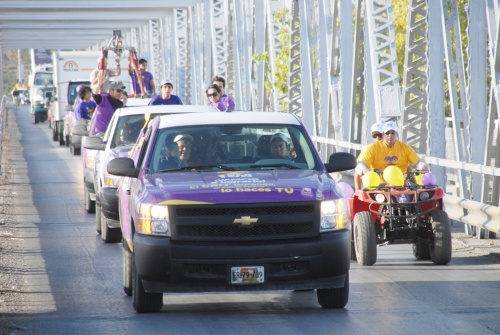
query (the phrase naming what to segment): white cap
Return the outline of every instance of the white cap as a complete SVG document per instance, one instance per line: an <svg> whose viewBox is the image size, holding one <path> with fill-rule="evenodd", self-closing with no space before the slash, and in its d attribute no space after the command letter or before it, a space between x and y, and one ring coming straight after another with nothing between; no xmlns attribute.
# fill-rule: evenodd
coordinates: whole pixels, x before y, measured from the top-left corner
<svg viewBox="0 0 500 335"><path fill-rule="evenodd" d="M173 87L173 84L171 80L169 79L165 79L161 82L161 86L163 86L169 84Z"/></svg>
<svg viewBox="0 0 500 335"><path fill-rule="evenodd" d="M192 136L188 134L179 134L181 135L177 135L174 139L173 142L176 142L181 140L186 139L190 141L192 144L194 141L194 140Z"/></svg>
<svg viewBox="0 0 500 335"><path fill-rule="evenodd" d="M399 133L399 131L398 127L395 122L390 121L385 123L384 124L383 129L383 133L386 133L388 131L393 130L398 133Z"/></svg>
<svg viewBox="0 0 500 335"><path fill-rule="evenodd" d="M373 133L376 132L383 133L383 123L379 122L374 124L373 124L371 128L371 132Z"/></svg>
<svg viewBox="0 0 500 335"><path fill-rule="evenodd" d="M280 139L286 143L288 143L288 139L286 135L283 133L277 133L271 136L273 137L270 138L270 142L271 144L274 140L279 138Z"/></svg>

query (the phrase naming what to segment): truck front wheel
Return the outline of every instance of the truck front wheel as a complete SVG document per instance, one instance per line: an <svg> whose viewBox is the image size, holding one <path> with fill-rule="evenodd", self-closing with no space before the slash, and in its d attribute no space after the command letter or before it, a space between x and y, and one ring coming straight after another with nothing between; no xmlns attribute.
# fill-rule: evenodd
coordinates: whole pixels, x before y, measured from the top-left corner
<svg viewBox="0 0 500 335"><path fill-rule="evenodd" d="M132 286L133 282L132 275L133 277L133 255L128 246L127 242L124 238L122 241L122 254L123 276L123 290L127 296L132 296L133 290Z"/></svg>
<svg viewBox="0 0 500 335"><path fill-rule="evenodd" d="M163 306L163 293L153 293L145 292L142 281L141 277L138 275L134 260L133 273L133 306L134 310L138 313L152 313L159 312Z"/></svg>
<svg viewBox="0 0 500 335"><path fill-rule="evenodd" d="M349 295L349 272L346 273L344 286L343 288L321 289L317 289L317 295L318 303L324 308L344 308L348 301Z"/></svg>

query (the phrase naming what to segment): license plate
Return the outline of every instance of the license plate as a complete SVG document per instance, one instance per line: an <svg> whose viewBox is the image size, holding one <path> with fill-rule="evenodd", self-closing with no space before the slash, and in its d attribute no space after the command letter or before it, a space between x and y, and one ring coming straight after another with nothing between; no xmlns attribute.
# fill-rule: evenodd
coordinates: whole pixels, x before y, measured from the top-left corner
<svg viewBox="0 0 500 335"><path fill-rule="evenodd" d="M257 284L264 283L264 266L249 266L247 267L231 267L231 284Z"/></svg>

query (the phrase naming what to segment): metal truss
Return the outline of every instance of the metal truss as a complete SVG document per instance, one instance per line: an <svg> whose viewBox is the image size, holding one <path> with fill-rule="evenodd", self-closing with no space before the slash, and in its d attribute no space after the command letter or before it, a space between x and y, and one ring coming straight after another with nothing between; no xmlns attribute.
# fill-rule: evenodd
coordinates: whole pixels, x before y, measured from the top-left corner
<svg viewBox="0 0 500 335"><path fill-rule="evenodd" d="M253 3L249 1L241 2L243 1L232 1L229 26L231 27L229 34L232 48L230 52L231 57L229 61L229 71L227 80L229 83L226 88L226 92L235 99L236 110L251 110L251 98L252 94L251 75L252 38L254 10Z"/></svg>
<svg viewBox="0 0 500 335"><path fill-rule="evenodd" d="M493 0L486 0L486 12L488 39L489 43L487 48L491 79L489 109L487 119L487 138L486 155L484 163L485 166L500 167L500 71L500 2ZM487 175L483 175L483 188L481 202L491 204L496 206L500 204L499 194L500 184L500 178Z"/></svg>
<svg viewBox="0 0 500 335"><path fill-rule="evenodd" d="M373 91L374 95L376 118L379 121L390 118L399 118L401 115L401 103L396 51L394 26L391 0L372 0L365 2L366 10L366 21L367 39L369 43L370 53L367 57L369 63L368 67L371 71L371 84L369 89Z"/></svg>
<svg viewBox="0 0 500 335"><path fill-rule="evenodd" d="M174 36L176 56L176 77L177 75L176 82L177 91L182 100L187 104L191 104L192 94L192 90L190 89L191 79L187 70L191 64L191 60L189 56L190 50L188 20L188 13L187 9L174 9L174 15L175 25Z"/></svg>
<svg viewBox="0 0 500 335"><path fill-rule="evenodd" d="M237 29L234 25L237 24L239 25L243 23L239 22L235 22L234 15L235 15L234 6L234 0L228 0L228 6L223 8L229 12L224 15L227 19L227 42L225 47L226 61L226 74L225 78L226 82L226 90L228 90L227 95L234 95L229 91L233 90L235 83L235 76L236 72L244 71L245 70L240 68L236 69L235 66L235 59L234 54L237 49L237 46L234 34Z"/></svg>
<svg viewBox="0 0 500 335"><path fill-rule="evenodd" d="M319 72L319 98L320 106L318 116L318 124L322 127L318 133L320 137L336 138L335 129L335 122L339 119L340 111L342 110L341 87L340 82L341 78L340 63L340 37L339 6L339 1L332 2L325 0L318 0L319 12L319 68L327 70ZM332 152L334 148L323 144L320 147L320 153L325 160Z"/></svg>
<svg viewBox="0 0 500 335"><path fill-rule="evenodd" d="M402 88L403 93L402 98L402 103L403 111L401 119L402 129L402 140L413 147L419 154L426 154L427 150L427 127L428 113L427 109L428 97L428 85L427 66L428 62L427 53L428 48L427 19L428 11L427 0L410 0L408 11L408 26L406 40L404 70Z"/></svg>
<svg viewBox="0 0 500 335"><path fill-rule="evenodd" d="M365 29L364 24L364 0L358 0L356 3L355 12L356 14L354 24L355 29L354 34L353 57L352 70L348 72L352 74L352 78L350 94L350 100L346 103L350 108L349 118L345 117L343 113L339 113L338 118L335 119L335 129L338 134L338 138L344 140L348 140L354 143L362 143L363 139L363 133L367 133L370 128L366 126L366 119L363 115L363 105L365 101L365 78L364 71L365 71L364 34ZM352 24L341 16L341 29L347 28ZM345 127L341 126L346 123L350 126L344 131ZM358 152L351 152L357 156ZM344 63L347 59L342 58ZM365 143L368 141L365 139Z"/></svg>
<svg viewBox="0 0 500 335"><path fill-rule="evenodd" d="M251 109L257 111L263 111L265 106L265 84L264 86L266 64L263 62L259 62L250 68L252 81L251 88ZM266 25L267 19L266 15L267 11L267 0L255 0L254 9L255 22L254 25L254 45L253 52L256 54L264 54L266 45Z"/></svg>
<svg viewBox="0 0 500 335"><path fill-rule="evenodd" d="M301 76L301 60L302 58L300 46L301 39L300 24L301 26L300 17L300 7L297 0L292 3L291 22L290 49L290 58L288 82L288 112L293 114L301 118L302 116L302 107ZM305 21L303 24L307 24Z"/></svg>
<svg viewBox="0 0 500 335"><path fill-rule="evenodd" d="M465 78L464 64L462 54L462 46L458 12L457 0L441 0L442 9L441 13L444 29L444 35L445 59L451 110L453 132L456 160L463 162L469 162L469 130L469 123L470 117L467 104L468 99ZM470 190L467 184L466 173L462 170L457 173L458 178L457 183L461 192L461 196L465 198L469 197Z"/></svg>
<svg viewBox="0 0 500 335"><path fill-rule="evenodd" d="M467 59L467 81L467 109L470 114L470 136L469 151L471 163L482 164L485 159L485 150L487 138L486 131L478 132L473 131L473 129L487 129L487 96L488 92L487 85L487 51L486 44L487 38L476 38L476 36L485 36L486 29L485 10L485 1L480 1L472 6L469 6L467 11L469 24L467 30L468 34ZM470 194L470 199L480 201L481 197L483 180L482 175L477 173L471 173L468 183Z"/></svg>
<svg viewBox="0 0 500 335"><path fill-rule="evenodd" d="M289 9L292 7L284 1L278 0L269 0L266 7L267 11L266 15L267 21L267 43L266 48L269 58L269 68L271 77L266 79L274 84L274 79L277 73L276 68L276 64L277 52L281 50L284 47L279 39L279 32L283 27L279 22L275 22L274 15L278 10ZM283 111L283 107L280 102L288 96L281 93L275 88L272 92L272 97L269 101L269 109L272 111Z"/></svg>
<svg viewBox="0 0 500 335"><path fill-rule="evenodd" d="M153 75L157 83L161 81L163 77L163 47L163 33L162 20L158 19L159 20L149 20L149 35L151 43L152 51L152 58L149 62L150 65L148 69ZM156 92L157 94L161 93L160 87L156 87Z"/></svg>
<svg viewBox="0 0 500 335"><path fill-rule="evenodd" d="M191 26L189 30L189 38L191 42L191 47L190 62L191 66L187 69L189 72L189 76L192 83L189 88L192 90L191 97L191 104L205 104L206 99L205 92L205 83L204 70L205 70L203 54L204 54L204 47L205 34L203 33L204 24L203 5L201 4L188 9L188 16L191 20Z"/></svg>
<svg viewBox="0 0 500 335"><path fill-rule="evenodd" d="M211 82L211 76L216 75L221 76L227 79L228 58L228 26L227 22L228 18L227 1L221 0L210 0L211 8L211 19L212 53L212 72L207 79Z"/></svg>
<svg viewBox="0 0 500 335"><path fill-rule="evenodd" d="M318 134L315 105L314 101L316 100L316 92L313 80L314 75L313 70L313 57L312 53L315 45L315 38L312 36L316 33L312 26L312 22L314 22L314 4L306 0L300 0L300 19L301 17L300 31L301 39L300 37L301 67L301 83L300 81L302 98L302 120L307 130L314 136Z"/></svg>

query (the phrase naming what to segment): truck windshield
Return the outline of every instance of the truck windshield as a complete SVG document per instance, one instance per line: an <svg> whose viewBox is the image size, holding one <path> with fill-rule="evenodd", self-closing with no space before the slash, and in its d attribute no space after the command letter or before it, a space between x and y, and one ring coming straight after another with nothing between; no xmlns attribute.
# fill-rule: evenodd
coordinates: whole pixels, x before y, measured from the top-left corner
<svg viewBox="0 0 500 335"><path fill-rule="evenodd" d="M68 89L68 104L72 106L74 103L76 99L78 94L77 89L80 85L89 86L90 88L90 81L79 81L77 82L70 82Z"/></svg>
<svg viewBox="0 0 500 335"><path fill-rule="evenodd" d="M138 115L131 115L123 116L117 121L117 125L114 132L111 144L111 148L114 148L118 146L132 146L136 141L141 129L144 127L146 122L144 114Z"/></svg>
<svg viewBox="0 0 500 335"><path fill-rule="evenodd" d="M322 170L323 168L316 151L310 142L308 135L302 128L290 125L261 125L243 124L237 125L195 126L180 128L166 128L158 131L148 164L149 173L163 172L186 171L185 167L193 167L193 171L208 170L219 170L221 165L226 169L236 170L275 169L307 169Z"/></svg>
<svg viewBox="0 0 500 335"><path fill-rule="evenodd" d="M53 85L53 77L52 73L51 73L37 72L39 73L35 73L34 81L34 85Z"/></svg>

